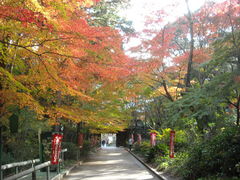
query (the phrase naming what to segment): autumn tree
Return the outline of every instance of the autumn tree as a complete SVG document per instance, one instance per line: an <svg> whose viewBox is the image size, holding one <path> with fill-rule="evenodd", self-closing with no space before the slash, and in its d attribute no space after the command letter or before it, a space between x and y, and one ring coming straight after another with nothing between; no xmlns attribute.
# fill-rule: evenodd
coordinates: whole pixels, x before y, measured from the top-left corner
<svg viewBox="0 0 240 180"><path fill-rule="evenodd" d="M217 51L215 50L216 44L220 44L221 40L228 36L231 39L232 45L228 45L236 52L238 52L236 30L239 29L237 21L239 18L236 12L239 12L237 1L226 1L222 3L216 3L208 2L202 7L194 12L190 12L190 6L186 15L178 18L173 22L167 22L163 20L172 15L166 11L167 9L157 11L153 16L147 19L147 24L149 28L144 30L144 36L141 45L135 48L131 48L135 51L142 52L145 61L152 69L147 73L143 79L146 84L153 89L153 94L159 93L157 97L161 96L166 98L170 103L174 101L173 104L185 97L189 98L186 92L186 88L191 91L200 88L204 88L219 74L209 73L210 64L215 61L221 63L221 58L214 60ZM204 120L204 118L211 119L211 111L209 115L196 117L198 126L203 122L210 123L211 120ZM189 113L196 114L201 109L194 107L195 108L189 106ZM175 108L175 110L183 115L184 109L180 106ZM238 103L238 95L236 94L234 102ZM197 110L191 112L191 108L195 109ZM219 68L216 72L221 72ZM222 91L217 91L220 93L225 93ZM220 48L223 44L216 47ZM227 52L222 49L221 52L225 52ZM186 1L187 7L188 5L188 1ZM236 55L234 59L238 59ZM234 103L235 104L234 108L238 106ZM214 46L211 45L215 42ZM216 105L214 102L212 105ZM205 106L208 107L207 103ZM191 88L189 88L191 83Z"/></svg>
<svg viewBox="0 0 240 180"><path fill-rule="evenodd" d="M61 1L30 1L3 1L1 5L0 15L1 21L1 72L1 107L1 121L4 126L8 127L8 119L14 112L8 108L13 105L21 109L27 107L32 110L37 114L39 119L45 119L50 125L64 121L78 122L83 121L91 124L91 128L105 129L106 124L112 125L109 128L121 129L125 127L122 115L124 109L118 108L115 115L110 116L112 110L111 103L107 106L106 101L114 101L109 94L108 100L99 98L92 93L97 89L103 89L107 87L111 87L112 83L119 87L116 82L123 82L133 73L132 68L136 63L124 54L122 48L122 38L117 29L105 26L91 26L89 15L85 10L98 2L96 1L72 1L66 4ZM106 106L106 111L102 110L97 111L98 106L92 106L94 103L100 106ZM116 100L124 97L115 92ZM104 119L103 114L108 115L109 112L109 118ZM121 106L121 99L117 104ZM85 108L89 106L93 108Z"/></svg>

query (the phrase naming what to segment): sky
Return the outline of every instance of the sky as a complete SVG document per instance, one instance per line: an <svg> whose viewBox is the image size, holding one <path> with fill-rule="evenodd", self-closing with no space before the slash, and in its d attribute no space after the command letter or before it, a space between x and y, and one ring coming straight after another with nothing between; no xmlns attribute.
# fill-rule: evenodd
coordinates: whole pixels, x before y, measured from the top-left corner
<svg viewBox="0 0 240 180"><path fill-rule="evenodd" d="M178 17L184 15L187 11L186 7L185 0L131 0L131 6L129 9L120 11L120 14L133 22L134 27L137 31L141 31L144 27L145 16L147 15L149 16L153 10L164 8L167 8L168 5L173 4L174 1L179 3L179 7L174 9L172 9L172 19L169 19L169 21L173 21L174 17ZM189 0L189 4L191 11L193 11L199 8L203 5L206 0ZM225 1L223 0L215 0L213 1L220 2Z"/></svg>
<svg viewBox="0 0 240 180"><path fill-rule="evenodd" d="M140 32L144 29L145 17L147 16L151 16L152 11L157 10L164 8L165 11L166 9L171 7L171 17L167 17L169 22L173 22L178 17L182 16L187 13L187 9L186 5L185 0L131 0L130 2L131 4L129 8L124 10L121 10L120 13L121 16L126 17L126 19L132 21L134 29L138 32ZM189 2L189 6L191 11L194 11L200 8L207 0L188 0ZM134 56L134 55L126 49L136 46L140 43L140 39L136 38L132 38L124 47L127 55ZM176 4L177 1L178 5L177 9L172 6L169 5L174 4ZM213 0L211 1L218 2L222 2L226 0Z"/></svg>

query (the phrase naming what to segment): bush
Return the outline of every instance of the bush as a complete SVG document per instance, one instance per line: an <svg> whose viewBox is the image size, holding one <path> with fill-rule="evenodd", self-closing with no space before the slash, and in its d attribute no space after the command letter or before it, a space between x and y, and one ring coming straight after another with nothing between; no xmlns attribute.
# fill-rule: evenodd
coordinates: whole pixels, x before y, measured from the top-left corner
<svg viewBox="0 0 240 180"><path fill-rule="evenodd" d="M181 171L183 171L185 170L181 168L183 163L186 159L188 157L188 153L186 152L179 152L175 154L175 158L170 158L168 154L164 156L156 158L156 162L158 165L157 169L160 170L166 170L170 172L175 175L178 171L176 170L181 169Z"/></svg>
<svg viewBox="0 0 240 180"><path fill-rule="evenodd" d="M80 151L80 156L87 156L89 153L91 149L91 145L90 141L85 140L83 144L83 147Z"/></svg>
<svg viewBox="0 0 240 180"><path fill-rule="evenodd" d="M24 141L21 136L20 134L19 137L13 138L12 139L8 146L9 150L9 151L13 157L14 158L14 162L19 161L24 161L34 159L39 157L39 148L38 141L37 137L36 137L29 135Z"/></svg>
<svg viewBox="0 0 240 180"><path fill-rule="evenodd" d="M67 151L64 155L65 159L66 160L76 160L77 158L77 154L79 151L80 150L78 146L75 144L71 142L63 142L62 145L62 149L65 149L66 147Z"/></svg>
<svg viewBox="0 0 240 180"><path fill-rule="evenodd" d="M150 149L147 155L147 162L155 162L155 158L159 157L163 157L169 154L168 146L164 144L158 144L155 146L150 148Z"/></svg>
<svg viewBox="0 0 240 180"><path fill-rule="evenodd" d="M151 163L154 162L155 162L155 158L159 157L160 156L164 156L168 154L168 146L164 144L157 144L156 146L152 147L151 146L149 142L147 141L143 141L140 145L136 144L134 144L134 152L138 153L139 154L145 158L147 162Z"/></svg>
<svg viewBox="0 0 240 180"><path fill-rule="evenodd" d="M176 152L188 146L188 141L186 132L182 130L176 130L175 133L175 140L174 144L175 152ZM157 140L161 143L168 145L170 140L170 133L171 129L169 128L165 128L167 129L162 129L162 132L157 134Z"/></svg>
<svg viewBox="0 0 240 180"><path fill-rule="evenodd" d="M188 158L179 172L187 179L197 179L197 178L210 176L212 175L222 177L226 176L229 177L240 176L239 161L240 163L240 133L239 128L231 128L223 130L221 134L206 142L201 142L197 144L190 150ZM181 171L182 168L184 171Z"/></svg>
<svg viewBox="0 0 240 180"><path fill-rule="evenodd" d="M3 165L15 162L15 160L11 154L9 153L2 152L2 165ZM3 171L3 176L6 175L14 173L14 168L9 168L11 169L7 169Z"/></svg>
<svg viewBox="0 0 240 180"><path fill-rule="evenodd" d="M145 158L147 158L148 155L150 151L151 147L150 142L146 141L143 141L140 145L138 144L134 144L133 149L133 151L139 154Z"/></svg>
<svg viewBox="0 0 240 180"><path fill-rule="evenodd" d="M65 154L65 159L68 160L77 160L77 156L80 155L80 157L78 158L86 157L90 151L91 150L91 146L90 142L85 140L83 144L83 147L80 149L75 143L69 142L63 142L62 145L62 149L66 148L68 149L66 153Z"/></svg>
<svg viewBox="0 0 240 180"><path fill-rule="evenodd" d="M13 163L15 160L10 153L8 153L2 152L2 162L3 166L5 164Z"/></svg>

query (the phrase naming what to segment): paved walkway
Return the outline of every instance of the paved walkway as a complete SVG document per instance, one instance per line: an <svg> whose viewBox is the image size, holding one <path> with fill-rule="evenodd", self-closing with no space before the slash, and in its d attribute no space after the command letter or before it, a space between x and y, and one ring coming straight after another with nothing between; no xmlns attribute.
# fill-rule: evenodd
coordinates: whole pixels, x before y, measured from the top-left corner
<svg viewBox="0 0 240 180"><path fill-rule="evenodd" d="M139 162L130 154L122 148L104 148L96 153L91 155L88 161L84 163L80 166L71 171L69 175L64 178L64 180L160 180L153 175Z"/></svg>

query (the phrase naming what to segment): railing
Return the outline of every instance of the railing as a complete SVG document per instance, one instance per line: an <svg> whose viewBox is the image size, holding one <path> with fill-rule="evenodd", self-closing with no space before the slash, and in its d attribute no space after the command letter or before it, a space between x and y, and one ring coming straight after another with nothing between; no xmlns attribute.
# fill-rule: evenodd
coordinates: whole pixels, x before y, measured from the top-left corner
<svg viewBox="0 0 240 180"><path fill-rule="evenodd" d="M41 161L38 159L34 159L36 160L31 160L20 162L13 163L9 164L2 165L1 168L1 172L0 177L1 175L0 179L2 180L3 178L3 171L7 169L14 168L15 168L15 174L19 173L19 167L24 166L31 164L33 168L34 164L35 164Z"/></svg>
<svg viewBox="0 0 240 180"><path fill-rule="evenodd" d="M33 180L36 179L36 171L47 167L46 176L47 178L45 179L50 180L50 168L51 162L49 161L47 162L46 162L36 166L34 166L31 168L21 172L12 176L6 178L3 180L15 180L19 178L27 175L32 173L32 178Z"/></svg>
<svg viewBox="0 0 240 180"><path fill-rule="evenodd" d="M27 161L14 163L3 165L2 164L1 169L0 180L3 180L3 176L2 172L7 169L14 168L15 168L15 175L13 175L9 177L4 178L4 180L15 180L24 176L29 175L27 174L32 174L32 180L36 180L36 171L41 170L39 169L47 168L46 175L46 179L49 180L50 180L50 168L51 162L49 161L46 162L35 166L36 162L37 163L41 161L38 159L34 159L36 160L31 160ZM32 168L19 172L19 168L20 166L24 166L28 165L31 164L32 166ZM60 162L63 162L64 160L64 152L67 152L67 149L63 149L61 152L61 157ZM58 164L57 171L58 175L60 172L60 164Z"/></svg>

